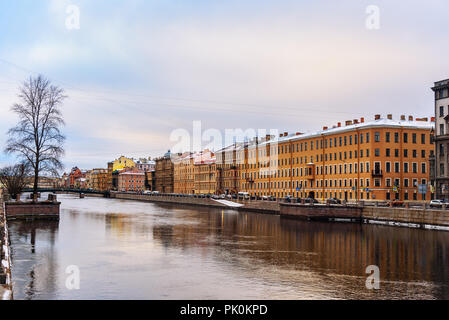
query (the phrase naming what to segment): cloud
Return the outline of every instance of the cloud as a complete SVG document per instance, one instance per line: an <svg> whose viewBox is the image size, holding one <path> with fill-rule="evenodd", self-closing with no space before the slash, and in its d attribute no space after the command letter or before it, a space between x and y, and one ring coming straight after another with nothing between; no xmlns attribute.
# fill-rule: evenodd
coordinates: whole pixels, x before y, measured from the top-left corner
<svg viewBox="0 0 449 320"><path fill-rule="evenodd" d="M444 13L449 4L443 1L431 1L428 6L414 0L406 7L384 1L377 2L381 8L381 30L372 32L365 29L365 7L363 3L323 1L318 3L290 1L271 2L211 1L134 1L123 3L104 1L77 1L81 10L81 30L67 32L64 24L66 7L71 1L48 1L47 16L42 16L42 25L36 30L37 36L30 41L21 34L16 35L16 41L0 55L26 68L22 71L10 70L3 74L16 80L29 76L29 70L46 74L56 83L66 88L69 97L63 109L67 124L67 163L82 161L97 166L104 164L116 153L146 151L146 155L157 156L170 146L169 135L176 127L191 130L192 121L201 119L204 129L249 128L279 129L283 131L305 131L375 113L407 113L428 117L433 112L431 86L432 82L448 76L444 74L449 67L449 63L434 53L447 51L449 45L442 42L448 23ZM0 111L14 99L14 94L10 92L0 98ZM1 129L7 124L0 119Z"/></svg>

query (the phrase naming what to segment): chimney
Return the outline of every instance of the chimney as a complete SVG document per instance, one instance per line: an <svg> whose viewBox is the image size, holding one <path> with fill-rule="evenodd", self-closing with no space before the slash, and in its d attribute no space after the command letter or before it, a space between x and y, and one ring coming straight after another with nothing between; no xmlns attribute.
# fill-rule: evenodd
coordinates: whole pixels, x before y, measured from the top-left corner
<svg viewBox="0 0 449 320"><path fill-rule="evenodd" d="M341 122L338 122L337 126L340 127L341 127Z"/></svg>
<svg viewBox="0 0 449 320"><path fill-rule="evenodd" d="M431 122L435 122L435 117L431 117Z"/></svg>
<svg viewBox="0 0 449 320"><path fill-rule="evenodd" d="M270 141L271 137L271 135L267 134L265 138L267 140L265 141Z"/></svg>
<svg viewBox="0 0 449 320"><path fill-rule="evenodd" d="M401 115L400 119L402 120L400 121L405 121L406 119L405 115Z"/></svg>
<svg viewBox="0 0 449 320"><path fill-rule="evenodd" d="M287 137L288 136L288 132L284 132L284 137Z"/></svg>
<svg viewBox="0 0 449 320"><path fill-rule="evenodd" d="M345 123L346 126L352 125L352 121L351 120L347 120Z"/></svg>
<svg viewBox="0 0 449 320"><path fill-rule="evenodd" d="M323 131L328 130L328 128L329 127L325 126L323 127Z"/></svg>
<svg viewBox="0 0 449 320"><path fill-rule="evenodd" d="M279 136L279 137L283 137L283 136L282 132Z"/></svg>
<svg viewBox="0 0 449 320"><path fill-rule="evenodd" d="M379 120L381 117L382 116L378 114L376 115L375 116L375 120Z"/></svg>
<svg viewBox="0 0 449 320"><path fill-rule="evenodd" d="M410 115L408 119L410 120L408 121L413 121L413 116Z"/></svg>
<svg viewBox="0 0 449 320"><path fill-rule="evenodd" d="M360 123L364 123L365 121L364 117L361 117L360 119Z"/></svg>
<svg viewBox="0 0 449 320"><path fill-rule="evenodd" d="M392 114L388 114L387 117L387 119L392 120L393 118Z"/></svg>
<svg viewBox="0 0 449 320"><path fill-rule="evenodd" d="M300 132L296 132L297 137L298 136L303 134Z"/></svg>
<svg viewBox="0 0 449 320"><path fill-rule="evenodd" d="M358 124L359 123L358 119L354 119L353 122L354 124Z"/></svg>

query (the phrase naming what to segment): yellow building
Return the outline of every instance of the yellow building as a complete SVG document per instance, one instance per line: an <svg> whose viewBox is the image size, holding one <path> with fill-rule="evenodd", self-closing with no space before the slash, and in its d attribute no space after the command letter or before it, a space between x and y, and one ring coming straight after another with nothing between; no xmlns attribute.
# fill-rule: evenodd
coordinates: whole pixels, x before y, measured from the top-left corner
<svg viewBox="0 0 449 320"><path fill-rule="evenodd" d="M194 185L194 154L189 152L174 156L173 160L174 170L174 193L181 194L195 194Z"/></svg>
<svg viewBox="0 0 449 320"><path fill-rule="evenodd" d="M194 161L194 188L196 194L215 194L217 189L216 176L217 176L216 163L216 159L214 154L208 150L206 150L201 153L196 155Z"/></svg>
<svg viewBox="0 0 449 320"><path fill-rule="evenodd" d="M127 167L128 168L134 168L136 165L133 159L125 157L126 156L122 156L114 161L113 162L113 168L112 170L114 171L123 169Z"/></svg>

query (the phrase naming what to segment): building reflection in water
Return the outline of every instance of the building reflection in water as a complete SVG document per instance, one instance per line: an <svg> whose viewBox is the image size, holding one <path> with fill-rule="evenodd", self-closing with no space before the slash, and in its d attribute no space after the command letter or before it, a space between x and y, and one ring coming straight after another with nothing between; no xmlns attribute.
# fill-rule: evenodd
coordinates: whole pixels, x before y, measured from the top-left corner
<svg viewBox="0 0 449 320"><path fill-rule="evenodd" d="M63 208L60 223L44 222L40 223L20 222L9 222L12 243L14 294L16 299L62 299L66 298L99 299L119 298L154 299L330 299L335 298L358 299L430 299L449 299L449 232L443 232L360 224L310 222L287 219L272 215L239 212L209 208L181 207L108 199L81 199L62 196ZM82 275L81 291L68 291L65 287L65 267L72 264L79 265ZM381 290L373 291L365 289L366 269L370 265L379 265L381 276Z"/></svg>
<svg viewBox="0 0 449 320"><path fill-rule="evenodd" d="M34 299L42 294L41 290L45 290L45 298L51 299L53 297L51 293L55 291L56 287L56 276L57 265L56 252L54 248L58 233L59 221L13 221L8 223L12 252L12 273L14 284L13 286L15 299ZM46 295L48 291L51 295ZM27 275L25 277L18 275Z"/></svg>
<svg viewBox="0 0 449 320"><path fill-rule="evenodd" d="M194 217L201 222L197 224L178 224L170 226L154 226L152 235L166 247L197 248L204 246L213 246L228 250L234 255L245 256L258 266L267 265L274 267L297 270L310 270L328 277L333 275L337 276L358 277L356 291L363 287L367 276L365 272L367 265L378 265L384 286L391 289L400 282L422 285L426 297L449 299L449 232L444 232L372 225L345 223L310 222L260 214L227 212L214 210L202 210ZM434 287L429 286L425 282L441 284ZM233 259L233 263L239 260Z"/></svg>

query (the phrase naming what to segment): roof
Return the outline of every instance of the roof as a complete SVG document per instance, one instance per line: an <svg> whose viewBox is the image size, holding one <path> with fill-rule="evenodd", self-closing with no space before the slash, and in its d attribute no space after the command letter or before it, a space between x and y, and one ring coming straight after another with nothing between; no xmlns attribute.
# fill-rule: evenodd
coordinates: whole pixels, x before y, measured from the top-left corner
<svg viewBox="0 0 449 320"><path fill-rule="evenodd" d="M119 175L145 175L145 173L141 171L135 170L130 170L132 171L127 171L119 173Z"/></svg>

